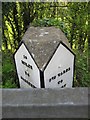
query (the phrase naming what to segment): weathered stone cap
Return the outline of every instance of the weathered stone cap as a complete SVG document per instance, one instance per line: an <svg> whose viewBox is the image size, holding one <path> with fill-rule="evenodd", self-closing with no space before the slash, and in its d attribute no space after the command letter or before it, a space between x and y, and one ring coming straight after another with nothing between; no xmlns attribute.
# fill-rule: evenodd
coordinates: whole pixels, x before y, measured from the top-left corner
<svg viewBox="0 0 90 120"><path fill-rule="evenodd" d="M31 53L39 68L39 69L43 70L44 67L49 60L50 58L53 54L55 50L60 42L61 40L69 49L70 47L69 43L68 41L64 34L59 28L51 27L29 27L26 32L22 39L22 40L25 44L29 51Z"/></svg>

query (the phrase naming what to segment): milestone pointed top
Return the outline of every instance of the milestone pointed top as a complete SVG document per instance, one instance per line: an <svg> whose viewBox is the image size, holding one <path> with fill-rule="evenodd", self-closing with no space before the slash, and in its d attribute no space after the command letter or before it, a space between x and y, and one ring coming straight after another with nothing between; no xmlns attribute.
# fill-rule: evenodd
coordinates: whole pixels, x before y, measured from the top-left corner
<svg viewBox="0 0 90 120"><path fill-rule="evenodd" d="M57 45L61 42L60 41L64 43L69 49L70 47L69 43L68 41L64 34L59 28L53 27L31 27L29 26L22 39L22 40L25 44L27 47L29 51L32 55L38 66L41 70L45 67L46 63L47 63L57 47L59 46Z"/></svg>

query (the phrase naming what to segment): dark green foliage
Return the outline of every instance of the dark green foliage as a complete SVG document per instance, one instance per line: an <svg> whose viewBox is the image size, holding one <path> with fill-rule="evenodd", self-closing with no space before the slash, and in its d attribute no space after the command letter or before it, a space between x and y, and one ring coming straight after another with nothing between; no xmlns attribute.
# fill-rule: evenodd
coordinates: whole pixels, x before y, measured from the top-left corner
<svg viewBox="0 0 90 120"><path fill-rule="evenodd" d="M3 64L2 70L3 74L3 87L16 87L15 79L16 80L17 80L15 67L13 61L12 56L23 36L28 27L28 25L33 26L47 26L45 27L55 26L61 29L64 33L68 39L71 46L71 47L76 55L76 62L75 69L76 67L75 74L75 86L88 87L90 86L90 46L89 35L90 25L88 24L90 19L89 20L90 16L88 13L90 12L90 4L86 2L44 2L46 3L40 2L4 2L2 5L2 34L3 42L2 40L3 57L2 55L3 61L2 60ZM9 51L11 52L6 52Z"/></svg>
<svg viewBox="0 0 90 120"><path fill-rule="evenodd" d="M5 52L2 52L2 81L3 79L2 83L3 81L3 86L1 87L10 88L16 88L17 87L16 83L17 81L15 80L17 80L15 66L14 67L13 55L12 57L13 54L9 51Z"/></svg>
<svg viewBox="0 0 90 120"><path fill-rule="evenodd" d="M32 23L32 26L38 27L37 26L43 27L47 27L54 26L59 28L64 32L67 37L68 35L68 31L65 25L65 23L57 19L53 18L46 18L42 19L37 19L39 20L35 19Z"/></svg>
<svg viewBox="0 0 90 120"><path fill-rule="evenodd" d="M87 53L86 52L81 55L80 54L78 51L77 54L75 55L77 55L75 69L76 69L75 78L76 76L75 81L75 86L78 86L81 87L79 86L84 87L90 87L90 71L88 71L87 58Z"/></svg>

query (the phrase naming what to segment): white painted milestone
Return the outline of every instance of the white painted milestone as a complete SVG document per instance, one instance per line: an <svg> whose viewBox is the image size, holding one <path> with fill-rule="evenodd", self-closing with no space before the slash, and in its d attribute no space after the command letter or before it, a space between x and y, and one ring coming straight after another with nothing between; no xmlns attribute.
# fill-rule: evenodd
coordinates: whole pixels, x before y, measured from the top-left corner
<svg viewBox="0 0 90 120"><path fill-rule="evenodd" d="M40 88L40 73L38 68L31 56L24 44L22 43L15 55L15 61L18 75L19 79L20 87L23 88L37 88L35 87Z"/></svg>
<svg viewBox="0 0 90 120"><path fill-rule="evenodd" d="M22 41L20 46L16 52L14 58L15 56L15 61L19 82L21 88L66 88L66 87L70 88L73 86L74 70L75 54L71 51L69 43L67 39L61 30L57 28L53 27L29 27L26 32L22 39Z"/></svg>
<svg viewBox="0 0 90 120"><path fill-rule="evenodd" d="M49 62L47 66L44 71L44 76L45 88L53 88L57 87L62 88L68 87L71 88L73 84L73 73L74 75L73 71L74 67L73 69L74 65L74 55L62 44L60 44L58 48L52 58Z"/></svg>

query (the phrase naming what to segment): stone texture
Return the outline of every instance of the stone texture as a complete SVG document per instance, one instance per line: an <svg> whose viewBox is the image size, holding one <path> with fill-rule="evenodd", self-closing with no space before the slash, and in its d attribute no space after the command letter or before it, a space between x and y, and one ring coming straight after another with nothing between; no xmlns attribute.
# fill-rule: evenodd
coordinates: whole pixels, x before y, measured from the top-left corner
<svg viewBox="0 0 90 120"><path fill-rule="evenodd" d="M2 92L2 100L3 98L2 105L2 114L3 118L88 118L88 89L86 88L76 88L71 89L67 88L65 89L3 89Z"/></svg>
<svg viewBox="0 0 90 120"><path fill-rule="evenodd" d="M22 39L22 40L26 45L30 53L31 53L40 69L44 69L43 68L50 58L50 55L51 57L57 47L60 41L61 41L67 46L70 48L70 47L69 43L67 39L63 33L59 28L51 27L29 27L26 32Z"/></svg>

